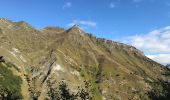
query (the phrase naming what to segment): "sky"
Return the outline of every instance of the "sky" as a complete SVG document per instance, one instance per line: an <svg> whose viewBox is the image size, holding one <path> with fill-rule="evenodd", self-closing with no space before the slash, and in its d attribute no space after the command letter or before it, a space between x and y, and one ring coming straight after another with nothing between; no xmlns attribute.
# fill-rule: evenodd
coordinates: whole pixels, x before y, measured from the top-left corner
<svg viewBox="0 0 170 100"><path fill-rule="evenodd" d="M163 64L170 63L170 0L0 0L0 17L9 19L15 21L25 21L29 23L38 29L42 29L46 26L57 26L62 27L67 29L75 24L79 24L86 32L94 34L98 37L105 38L110 40L122 42L136 47L141 50L150 58Z"/></svg>

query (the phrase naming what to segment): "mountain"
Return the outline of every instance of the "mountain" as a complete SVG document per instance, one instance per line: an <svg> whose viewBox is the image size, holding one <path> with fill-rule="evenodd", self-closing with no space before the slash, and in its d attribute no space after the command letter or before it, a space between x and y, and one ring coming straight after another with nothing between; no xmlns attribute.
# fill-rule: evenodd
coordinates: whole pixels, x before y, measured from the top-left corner
<svg viewBox="0 0 170 100"><path fill-rule="evenodd" d="M170 64L167 64L166 67L169 68L170 68Z"/></svg>
<svg viewBox="0 0 170 100"><path fill-rule="evenodd" d="M60 86L60 82L65 82L69 89L70 93L75 93L86 86L85 82L88 81L90 85L91 90L89 94L92 96L93 100L159 100L164 100L170 98L170 70L164 66L146 57L143 52L139 50L134 47L121 43L116 42L102 38L98 38L88 33L84 32L80 26L76 25L68 29L57 27L52 27L48 26L40 30L35 28L29 24L23 21L17 22L12 21L7 19L1 18L0 21L0 55L3 59L4 62L0 62L3 66L2 68L0 65L0 72L4 69L4 67L11 71L13 76L18 76L18 78L22 80L20 85L18 86L23 99L25 100L36 99L41 100L48 99L49 93L49 89L55 89ZM8 73L2 74L0 73L0 87L5 88L1 83L5 80L3 80L4 75L8 75ZM8 79L12 82L12 77ZM10 82L8 82L9 86L11 86ZM47 83L53 83L50 85ZM0 99L2 96L0 94Z"/></svg>

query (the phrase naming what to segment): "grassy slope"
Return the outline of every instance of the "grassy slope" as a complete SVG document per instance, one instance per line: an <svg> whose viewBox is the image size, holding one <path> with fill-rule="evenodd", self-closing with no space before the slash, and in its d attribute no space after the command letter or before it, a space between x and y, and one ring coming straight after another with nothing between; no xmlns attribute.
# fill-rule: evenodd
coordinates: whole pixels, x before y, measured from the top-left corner
<svg viewBox="0 0 170 100"><path fill-rule="evenodd" d="M0 63L0 89L1 93L0 94L4 92L7 92L7 95L8 99L14 100L22 98L21 91L21 87L22 81L20 77L15 75L14 75L10 69L12 66L8 64L1 62Z"/></svg>

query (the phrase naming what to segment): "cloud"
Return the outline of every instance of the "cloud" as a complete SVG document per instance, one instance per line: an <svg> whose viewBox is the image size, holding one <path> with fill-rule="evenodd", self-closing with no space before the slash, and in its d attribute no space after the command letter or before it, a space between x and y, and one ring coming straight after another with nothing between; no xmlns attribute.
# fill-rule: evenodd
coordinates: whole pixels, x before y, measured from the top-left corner
<svg viewBox="0 0 170 100"><path fill-rule="evenodd" d="M65 9L66 8L70 8L72 5L72 3L70 2L66 2L63 6L62 8Z"/></svg>
<svg viewBox="0 0 170 100"><path fill-rule="evenodd" d="M80 25L84 27L96 27L97 23L92 21L82 20L73 20L72 22L67 24L67 26L71 27L72 26L76 24Z"/></svg>
<svg viewBox="0 0 170 100"><path fill-rule="evenodd" d="M115 5L112 1L109 6L110 8L114 8L115 6Z"/></svg>
<svg viewBox="0 0 170 100"><path fill-rule="evenodd" d="M142 34L133 36L127 37L124 42L136 47L141 50L147 53L170 53L170 26L169 26L159 29L154 30L146 34Z"/></svg>
<svg viewBox="0 0 170 100"><path fill-rule="evenodd" d="M134 46L139 49L143 51L147 54L151 54L146 56L150 57L152 59L162 63L168 63L166 62L170 63L170 58L168 61L168 59L170 56L170 26L168 26L163 28L157 29L156 29L148 33L144 34L142 34L131 36L124 38L123 42L131 45ZM154 53L156 55L150 55Z"/></svg>
<svg viewBox="0 0 170 100"><path fill-rule="evenodd" d="M170 54L159 54L155 55L146 55L147 57L153 60L162 64L166 64L170 63Z"/></svg>
<svg viewBox="0 0 170 100"><path fill-rule="evenodd" d="M138 3L144 1L142 0L133 0L133 2Z"/></svg>

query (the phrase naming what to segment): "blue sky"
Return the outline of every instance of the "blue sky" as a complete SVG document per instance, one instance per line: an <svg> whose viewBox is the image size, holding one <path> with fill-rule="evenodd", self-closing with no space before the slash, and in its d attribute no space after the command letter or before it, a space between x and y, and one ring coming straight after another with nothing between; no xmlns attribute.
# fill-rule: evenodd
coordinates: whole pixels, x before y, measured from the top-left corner
<svg viewBox="0 0 170 100"><path fill-rule="evenodd" d="M40 29L46 26L58 26L66 28L70 27L74 24L79 24L87 32L92 33L97 36L130 44L145 52L147 56L159 62L163 59L156 59L156 56L160 58L160 55L166 55L166 57L170 57L170 26L170 10L170 0L0 0L1 4L0 9L0 17L7 18L16 21L22 20L27 22L31 24L36 28ZM166 61L160 63L170 63L170 60ZM146 38L150 36L152 38Z"/></svg>

